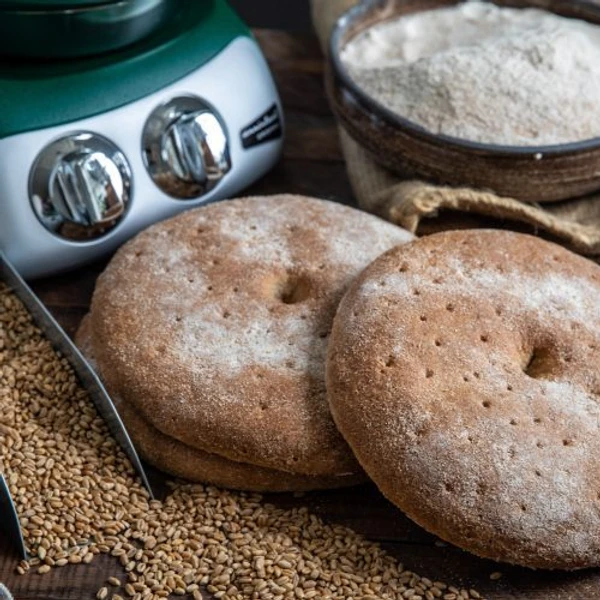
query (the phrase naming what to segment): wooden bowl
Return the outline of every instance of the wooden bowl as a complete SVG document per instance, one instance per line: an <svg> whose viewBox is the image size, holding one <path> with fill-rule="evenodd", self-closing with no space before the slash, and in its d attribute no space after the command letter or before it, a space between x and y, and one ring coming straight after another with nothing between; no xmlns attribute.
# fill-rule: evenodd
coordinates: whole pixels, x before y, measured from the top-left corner
<svg viewBox="0 0 600 600"><path fill-rule="evenodd" d="M530 202L552 202L581 196L600 189L600 137L574 143L545 146L504 146L474 142L431 132L386 108L368 95L352 80L340 58L340 51L349 40L374 24L408 14L458 4L457 0L366 0L343 15L338 21L331 36L326 80L328 93L333 109L342 125L357 142L371 152L375 161L403 178L416 177L439 183L494 190L498 194ZM495 4L513 7L537 7L568 17L576 17L600 25L600 6L591 2L556 0L494 0Z"/></svg>

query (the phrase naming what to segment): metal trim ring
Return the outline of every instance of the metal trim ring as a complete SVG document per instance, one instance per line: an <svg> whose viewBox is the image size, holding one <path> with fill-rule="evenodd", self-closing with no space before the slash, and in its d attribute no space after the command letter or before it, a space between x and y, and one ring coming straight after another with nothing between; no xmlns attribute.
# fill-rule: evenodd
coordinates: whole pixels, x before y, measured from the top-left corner
<svg viewBox="0 0 600 600"><path fill-rule="evenodd" d="M115 228L122 220L128 210L132 193L132 171L126 157L116 145L106 138L92 132L78 131L60 138L44 148L34 162L30 172L29 187L29 197L33 211L42 225L55 235L71 241L85 242L102 237Z"/></svg>
<svg viewBox="0 0 600 600"><path fill-rule="evenodd" d="M143 162L152 180L167 195L180 200L189 200L199 198L215 188L232 167L229 145L229 137L225 123L215 108L201 98L189 95L176 97L165 103L158 106L151 114L145 124L142 137Z"/></svg>

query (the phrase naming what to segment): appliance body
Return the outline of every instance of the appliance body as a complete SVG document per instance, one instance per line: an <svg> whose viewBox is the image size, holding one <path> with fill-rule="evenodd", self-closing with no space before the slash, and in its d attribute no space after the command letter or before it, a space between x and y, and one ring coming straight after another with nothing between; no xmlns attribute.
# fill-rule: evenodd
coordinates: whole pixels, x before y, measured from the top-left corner
<svg viewBox="0 0 600 600"><path fill-rule="evenodd" d="M280 157L283 129L280 102L269 69L255 41L224 0L206 2L190 1L163 29L126 48L100 56L46 63L26 61L0 63L0 163L0 247L24 277L30 278L71 269L112 251L138 231L159 220L195 206L234 196L269 170Z"/></svg>

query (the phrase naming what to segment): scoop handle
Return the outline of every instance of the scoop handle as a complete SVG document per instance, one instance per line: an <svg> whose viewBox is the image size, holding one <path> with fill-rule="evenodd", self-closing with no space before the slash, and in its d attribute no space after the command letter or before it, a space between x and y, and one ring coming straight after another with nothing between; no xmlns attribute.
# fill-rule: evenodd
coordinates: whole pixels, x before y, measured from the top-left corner
<svg viewBox="0 0 600 600"><path fill-rule="evenodd" d="M28 556L18 515L7 483L4 475L0 473L0 525L5 531L9 539L18 550L20 555L23 560L27 560ZM0 584L0 600L12 599L6 588Z"/></svg>
<svg viewBox="0 0 600 600"><path fill-rule="evenodd" d="M99 378L78 349L53 317L0 250L0 280L5 282L26 307L36 324L53 345L55 349L61 352L71 364L81 383L88 393L98 412L107 424L109 430L121 447L131 462L149 493L150 497L154 498L153 491L144 468L124 425L111 399Z"/></svg>

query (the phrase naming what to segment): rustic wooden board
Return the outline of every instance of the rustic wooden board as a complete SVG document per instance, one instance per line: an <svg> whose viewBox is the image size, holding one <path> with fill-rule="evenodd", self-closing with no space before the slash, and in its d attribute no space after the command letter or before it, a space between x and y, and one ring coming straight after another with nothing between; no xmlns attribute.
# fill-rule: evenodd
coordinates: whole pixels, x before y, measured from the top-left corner
<svg viewBox="0 0 600 600"><path fill-rule="evenodd" d="M478 559L456 548L443 544L413 524L391 505L370 485L351 490L310 494L299 498L284 494L268 498L281 506L308 505L315 513L329 521L346 524L370 539L378 541L407 567L427 577L475 588L492 600L600 600L600 570L592 570L576 573L548 573L510 567ZM287 136L283 160L271 173L248 192L257 194L283 192L308 194L352 204L352 196L337 140L336 127L324 96L322 81L323 61L316 40L310 36L292 35L274 31L258 31L257 35L273 69L286 108ZM16 600L91 600L110 575L122 576L121 567L113 558L99 557L92 564L67 567L43 576L32 574L18 576L13 572L18 560L5 540L0 537L0 581L5 582L15 595ZM35 282L33 287L68 332L73 334L88 307L95 281L106 261L101 261L76 272ZM499 581L490 580L490 574L496 571L503 573ZM466 221L458 221L457 225L464 226Z"/></svg>

